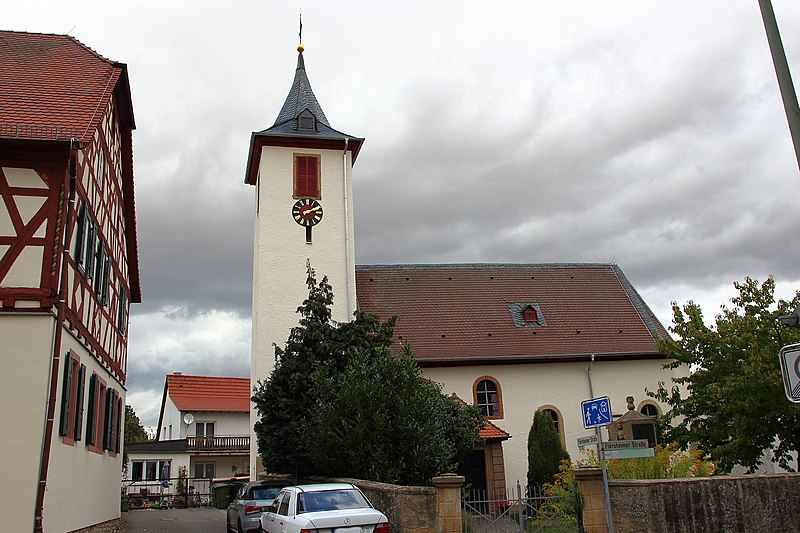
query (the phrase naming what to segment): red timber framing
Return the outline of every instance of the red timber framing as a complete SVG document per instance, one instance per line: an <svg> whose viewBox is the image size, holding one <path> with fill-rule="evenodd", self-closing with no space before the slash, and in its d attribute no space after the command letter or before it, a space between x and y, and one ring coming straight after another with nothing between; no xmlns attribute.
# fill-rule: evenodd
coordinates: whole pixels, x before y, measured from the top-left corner
<svg viewBox="0 0 800 533"><path fill-rule="evenodd" d="M0 246L10 247L0 259L0 311L54 313L60 269L67 268L67 301L65 311L65 325L122 384L126 381L127 323L130 303L140 301L135 226L131 221L134 207L130 148L131 133L123 134L117 122L116 99L112 97L95 132L82 143L76 159L74 205L67 220L60 220L66 210L65 191L68 187L70 141L42 142L31 148L31 141L0 142L0 168L33 169L48 186L42 189L13 187L0 172L0 208L8 211L16 236L0 236ZM40 284L35 287L15 287L4 285L3 280L25 248L31 246L42 247ZM107 262L106 270L85 269L78 264L79 216L85 208L94 238L88 243L93 259ZM26 224L17 204L24 197L45 199L43 205ZM64 266L59 251L64 228L70 239L70 253ZM20 300L40 302L38 308L16 305ZM44 237L40 229L46 223ZM120 304L126 308L120 314Z"/></svg>

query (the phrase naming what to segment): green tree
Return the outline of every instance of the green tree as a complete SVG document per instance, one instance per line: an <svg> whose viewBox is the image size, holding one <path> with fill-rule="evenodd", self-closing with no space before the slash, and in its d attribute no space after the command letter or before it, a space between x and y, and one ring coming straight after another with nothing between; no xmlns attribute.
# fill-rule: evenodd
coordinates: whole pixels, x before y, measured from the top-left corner
<svg viewBox="0 0 800 533"><path fill-rule="evenodd" d="M125 417L124 440L125 444L129 444L140 443L148 441L148 436L132 406L128 405L125 405Z"/></svg>
<svg viewBox="0 0 800 533"><path fill-rule="evenodd" d="M331 320L332 290L325 277L318 284L314 272L308 265L307 286L310 294L298 309L301 321L292 331L284 347L275 347L276 361L272 375L256 386L253 397L260 419L255 425L258 449L267 470L273 473L335 475L405 483L420 483L455 466L463 454L478 442L483 418L475 408L463 405L442 394L438 385L422 378L408 348L397 359L390 355L395 318L382 323L377 316L357 312L351 322L338 324Z"/></svg>
<svg viewBox="0 0 800 533"><path fill-rule="evenodd" d="M664 367L690 366L690 375L673 379L671 389L663 384L651 395L669 404L671 408L666 417L665 437L668 442L675 442L684 449L695 442L717 466L717 472L728 473L736 463L752 472L761 464L763 451L771 448L780 465L789 469L790 452L800 449L800 406L789 403L784 393L778 355L781 346L800 341L800 330L786 328L777 322L777 316L789 314L800 301L800 290L790 302L774 299L775 282L771 276L762 284L748 277L733 284L740 294L731 299L732 307L723 306L712 327L704 323L702 309L692 301L681 307L673 303L673 325L670 329L678 338L662 340L659 345L663 353L674 361Z"/></svg>
<svg viewBox="0 0 800 533"><path fill-rule="evenodd" d="M357 312L353 321L337 325L332 319L330 307L333 302L333 293L326 276L318 283L313 269L307 264L307 285L309 294L297 311L300 315L299 325L292 329L284 347L275 346L275 367L269 378L258 382L252 398L260 417L254 426L258 449L267 470L274 473L307 474L316 470L305 439L311 432L307 429L312 411L316 408L317 392L311 384L312 376L319 371L331 377L344 369L350 358L349 352L353 347L371 351L388 348L392 342L394 319L382 323L376 316Z"/></svg>
<svg viewBox="0 0 800 533"><path fill-rule="evenodd" d="M439 385L421 377L419 368L412 357L408 346L398 358L383 349L369 351L361 349L352 352L352 360L334 381L324 372L317 372L313 380L314 387L318 392L318 401L311 418L313 431L308 437L310 452L321 475L353 477L391 483L411 485L428 483L433 476L455 469L459 460L470 450L482 442L479 434L484 418L478 409L443 394Z"/></svg>
<svg viewBox="0 0 800 533"><path fill-rule="evenodd" d="M125 405L125 419L124 432L123 455L122 467L124 472L126 472L127 466L127 446L130 444L141 443L149 440L148 436L133 408L129 405Z"/></svg>
<svg viewBox="0 0 800 533"><path fill-rule="evenodd" d="M529 486L541 486L547 483L552 483L555 475L559 473L559 468L561 461L570 459L568 453L563 446L551 415L546 410L538 410L535 414L528 438L528 470L527 477Z"/></svg>

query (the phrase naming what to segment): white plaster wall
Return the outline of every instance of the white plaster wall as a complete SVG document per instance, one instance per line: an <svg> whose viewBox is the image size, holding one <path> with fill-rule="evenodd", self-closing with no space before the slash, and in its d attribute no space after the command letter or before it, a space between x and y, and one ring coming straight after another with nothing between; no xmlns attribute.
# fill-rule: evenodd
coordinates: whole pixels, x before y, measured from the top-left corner
<svg viewBox="0 0 800 533"><path fill-rule="evenodd" d="M171 399L168 396L165 402L164 411L161 423L159 440L177 440L187 437L186 426L182 419L183 415L177 408ZM169 434L169 428L172 424L172 438Z"/></svg>
<svg viewBox="0 0 800 533"><path fill-rule="evenodd" d="M207 411L194 411L195 422L188 427L188 435L192 436L196 435L196 424L200 422L212 422L215 424L214 431L215 436L245 436L249 435L249 423L250 421L249 412L229 412Z"/></svg>
<svg viewBox="0 0 800 533"><path fill-rule="evenodd" d="M664 360L644 360L640 361L595 361L591 371L594 396L590 394L587 372L589 362L571 363L553 363L442 368L424 368L423 375L443 385L443 392L450 394L455 392L463 401L473 403L473 383L481 376L492 376L499 382L503 400L503 418L491 421L513 437L503 443L507 487L515 485L517 480L525 485L527 473L527 439L536 409L548 405L556 406L563 418L567 449L573 462L584 457L577 448L576 437L593 434L594 430L584 430L579 403L593 397L609 396L614 415L622 415L627 411L626 396L634 396L636 406L646 398L645 389L656 390L660 380L670 384L670 377L685 373L686 369L666 370L662 368ZM661 405L662 413L667 406ZM604 429L603 438L607 438Z"/></svg>
<svg viewBox="0 0 800 533"><path fill-rule="evenodd" d="M88 411L88 393L84 393L84 437L72 445L64 444L56 429L54 433L44 510L45 531L52 533L70 531L120 517L120 493L122 454L111 455L107 450L100 454L88 450L85 441L85 422ZM94 371L106 382L107 386L115 389L125 404L126 391L122 385L105 370L80 342L65 332L62 343L62 352L72 349L80 358L80 362L86 366L86 387ZM58 406L62 395L62 366L59 371ZM58 408L55 423L59 421Z"/></svg>
<svg viewBox="0 0 800 533"><path fill-rule="evenodd" d="M0 375L0 425L4 429L0 444L0 469L3 473L4 482L0 484L0 517L3 531L32 531L34 522L34 512L49 389L54 319L48 316L27 316L0 314L0 352L8 365Z"/></svg>
<svg viewBox="0 0 800 533"><path fill-rule="evenodd" d="M274 365L274 344L284 346L291 329L300 320L296 310L308 294L306 264L307 258L316 272L318 282L326 275L334 293L333 320L348 321L355 307L355 285L352 192L350 177L350 154L347 154L349 239L349 270L345 250L345 196L343 188L343 152L336 150L315 150L274 147L264 147L260 159L254 239L254 269L251 377L253 383L268 377ZM293 220L291 212L295 200L293 196L293 155L297 154L320 154L321 196L320 203L323 209L323 219L313 230L313 245L305 242L305 229ZM251 474L256 474L256 441L251 429ZM251 428L257 419L257 413L251 409ZM347 308L348 292L352 308L350 312Z"/></svg>

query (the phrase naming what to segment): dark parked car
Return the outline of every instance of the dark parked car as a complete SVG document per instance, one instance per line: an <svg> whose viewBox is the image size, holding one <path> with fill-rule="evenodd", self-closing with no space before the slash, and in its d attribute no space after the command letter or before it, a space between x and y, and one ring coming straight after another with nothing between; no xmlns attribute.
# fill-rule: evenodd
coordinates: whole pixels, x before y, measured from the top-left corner
<svg viewBox="0 0 800 533"><path fill-rule="evenodd" d="M290 484L282 481L269 480L246 483L238 492L227 509L227 530L239 533L258 533L260 528L259 519L263 511L267 510L283 487Z"/></svg>

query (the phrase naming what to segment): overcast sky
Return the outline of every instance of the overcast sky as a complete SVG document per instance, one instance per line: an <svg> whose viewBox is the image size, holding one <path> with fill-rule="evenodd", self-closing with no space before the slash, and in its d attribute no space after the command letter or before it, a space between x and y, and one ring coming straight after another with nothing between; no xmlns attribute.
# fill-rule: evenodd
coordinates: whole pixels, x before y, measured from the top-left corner
<svg viewBox="0 0 800 533"><path fill-rule="evenodd" d="M710 318L733 294L732 281L774 275L783 297L800 288L798 205L800 179L757 0L443 1L306 0L302 2L306 69L315 93L333 128L367 139L353 171L357 263L546 262L617 262L664 323L671 324L670 302L699 301ZM2 29L71 35L107 58L128 64L137 129L134 133L134 162L143 302L132 307L128 366L128 400L146 425L156 424L165 374L249 375L254 188L243 183L251 133L272 126L290 87L295 69L300 2L122 0L66 2L27 0L2 7ZM772 0L791 69L800 77L800 4L795 0Z"/></svg>

